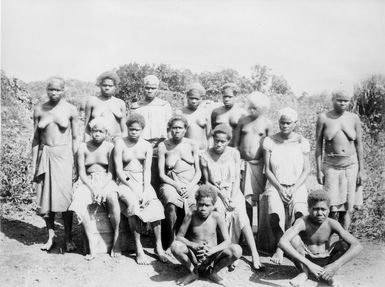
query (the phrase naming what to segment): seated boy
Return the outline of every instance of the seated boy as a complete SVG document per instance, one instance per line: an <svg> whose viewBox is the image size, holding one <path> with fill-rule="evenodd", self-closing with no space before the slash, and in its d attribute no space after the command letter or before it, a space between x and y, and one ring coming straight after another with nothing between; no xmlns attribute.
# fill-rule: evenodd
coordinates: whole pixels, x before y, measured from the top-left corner
<svg viewBox="0 0 385 287"><path fill-rule="evenodd" d="M212 187L207 185L202 185L198 190L195 197L197 206L196 210L186 215L180 228L175 241L171 246L171 250L176 259L189 269L190 273L187 276L178 280L177 284L181 286L187 285L197 279L200 274L207 274L210 280L221 285L225 286L225 282L217 273L222 269L241 257L242 253L241 247L236 244L231 244L224 219L220 217L219 213L213 209L217 198L216 190ZM223 238L222 242L218 245L217 230Z"/></svg>
<svg viewBox="0 0 385 287"><path fill-rule="evenodd" d="M311 272L318 280L321 280L333 286L337 285L334 279L335 273L345 264L357 256L362 249L361 245L357 239L347 231L343 229L339 222L328 217L329 213L329 198L325 192L317 190L310 193L308 197L308 205L309 215L299 218L292 227L285 232L279 242L279 246L285 253L291 257L302 272L289 282L293 286L299 286L307 280ZM340 240L331 245L331 235L335 233L339 235Z"/></svg>

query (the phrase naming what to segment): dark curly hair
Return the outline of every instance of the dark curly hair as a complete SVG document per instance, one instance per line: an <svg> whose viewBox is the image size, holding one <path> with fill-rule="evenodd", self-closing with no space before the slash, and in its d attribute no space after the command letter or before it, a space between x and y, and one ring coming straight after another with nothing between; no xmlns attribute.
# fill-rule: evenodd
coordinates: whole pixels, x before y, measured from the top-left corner
<svg viewBox="0 0 385 287"><path fill-rule="evenodd" d="M329 197L327 193L320 189L316 189L318 190L314 190L309 193L307 201L308 202L308 206L309 208L315 205L316 203L324 201L326 202L329 207L330 205L330 201Z"/></svg>
<svg viewBox="0 0 385 287"><path fill-rule="evenodd" d="M108 71L104 72L97 78L96 83L97 86L100 87L102 83L105 79L109 79L113 81L115 86L117 87L118 86L120 82L120 78L119 77L115 72L111 71Z"/></svg>
<svg viewBox="0 0 385 287"><path fill-rule="evenodd" d="M217 192L214 187L213 187L209 185L201 185L197 191L195 195L195 197L196 201L201 200L199 199L207 197L212 198L212 200L213 206L216 202L217 200Z"/></svg>
<svg viewBox="0 0 385 287"><path fill-rule="evenodd" d="M182 115L175 115L173 116L172 116L170 120L168 122L168 129L171 129L172 126L175 121L181 121L183 122L186 129L188 128L188 122L186 118Z"/></svg>
<svg viewBox="0 0 385 287"><path fill-rule="evenodd" d="M138 123L142 128L142 130L145 126L145 120L143 116L139 114L135 113L131 113L133 114L130 114L126 122L127 127L129 127L134 123Z"/></svg>

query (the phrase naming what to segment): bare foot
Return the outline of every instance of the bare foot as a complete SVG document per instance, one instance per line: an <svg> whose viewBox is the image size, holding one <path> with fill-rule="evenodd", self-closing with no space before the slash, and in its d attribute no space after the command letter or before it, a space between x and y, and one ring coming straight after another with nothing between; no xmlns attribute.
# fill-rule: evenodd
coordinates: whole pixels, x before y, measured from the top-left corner
<svg viewBox="0 0 385 287"><path fill-rule="evenodd" d="M265 269L261 262L260 261L259 255L257 254L254 256L252 256L252 264L251 266L254 271L263 271Z"/></svg>
<svg viewBox="0 0 385 287"><path fill-rule="evenodd" d="M165 252L162 247L158 247L154 249L154 253L158 256L159 262L160 260L163 264L164 263L168 262L168 260L167 256Z"/></svg>
<svg viewBox="0 0 385 287"><path fill-rule="evenodd" d="M303 273L298 274L296 277L289 281L289 284L294 287L299 287L303 284L308 280L308 275L306 273L302 272Z"/></svg>
<svg viewBox="0 0 385 287"><path fill-rule="evenodd" d="M270 261L274 263L279 265L283 263L283 252L282 250L278 248L271 258Z"/></svg>
<svg viewBox="0 0 385 287"><path fill-rule="evenodd" d="M71 252L76 250L77 248L75 244L71 239L70 241L66 241L65 244L65 248L66 252Z"/></svg>
<svg viewBox="0 0 385 287"><path fill-rule="evenodd" d="M50 251L54 244L54 237L51 238L50 237L44 245L40 247L41 250L46 251Z"/></svg>
<svg viewBox="0 0 385 287"><path fill-rule="evenodd" d="M342 285L341 283L337 281L333 278L333 279L327 282L331 287L341 287Z"/></svg>
<svg viewBox="0 0 385 287"><path fill-rule="evenodd" d="M198 274L193 273L189 273L188 275L184 277L177 280L176 284L180 286L184 286L189 284L190 283L194 281L199 278Z"/></svg>
<svg viewBox="0 0 385 287"><path fill-rule="evenodd" d="M94 260L96 257L94 254L88 254L85 256L85 260L90 261Z"/></svg>
<svg viewBox="0 0 385 287"><path fill-rule="evenodd" d="M137 264L142 265L149 265L150 263L148 256L142 251L138 252L137 251L136 260Z"/></svg>
<svg viewBox="0 0 385 287"><path fill-rule="evenodd" d="M115 258L121 256L121 250L113 248L112 247L110 254L111 257Z"/></svg>
<svg viewBox="0 0 385 287"><path fill-rule="evenodd" d="M239 259L237 259L237 260L232 263L232 264L228 266L228 271L231 272L235 270L235 269L239 264Z"/></svg>
<svg viewBox="0 0 385 287"><path fill-rule="evenodd" d="M216 273L214 272L210 274L207 278L213 282L223 286L227 286L227 282L225 282L225 280Z"/></svg>

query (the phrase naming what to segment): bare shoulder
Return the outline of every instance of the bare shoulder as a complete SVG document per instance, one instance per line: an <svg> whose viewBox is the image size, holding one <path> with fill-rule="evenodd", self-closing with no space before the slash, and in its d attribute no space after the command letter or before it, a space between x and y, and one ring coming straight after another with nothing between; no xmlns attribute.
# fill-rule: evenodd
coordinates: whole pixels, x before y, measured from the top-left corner
<svg viewBox="0 0 385 287"><path fill-rule="evenodd" d="M217 107L212 110L212 115L217 115L223 112L224 108L223 106L219 106L221 107Z"/></svg>
<svg viewBox="0 0 385 287"><path fill-rule="evenodd" d="M323 122L327 119L328 115L327 117L327 112L323 112L319 114L317 118L317 121L319 122Z"/></svg>

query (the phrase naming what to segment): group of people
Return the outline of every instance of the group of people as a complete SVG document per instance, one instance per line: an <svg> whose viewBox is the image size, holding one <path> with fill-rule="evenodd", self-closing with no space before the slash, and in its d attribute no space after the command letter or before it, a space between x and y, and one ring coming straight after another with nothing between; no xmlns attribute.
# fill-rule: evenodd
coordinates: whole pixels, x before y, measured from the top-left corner
<svg viewBox="0 0 385 287"><path fill-rule="evenodd" d="M239 88L230 82L222 87L223 104L210 111L202 100L205 94L205 88L197 82L190 85L186 89L187 105L174 113L169 103L158 97L159 79L152 74L143 79L143 99L132 104L127 115L125 102L115 97L120 78L113 72L105 72L96 80L101 93L88 99L85 108L85 125L84 140L80 143L78 135L78 110L64 99L65 81L56 77L50 79L47 85L48 100L34 109L33 171L40 213L47 223L48 239L41 249L50 251L55 241L54 214L61 211L64 222L66 251L73 251L76 247L72 240L72 210L83 225L89 244L88 260L95 258L96 249L91 225L90 204L105 203L114 232L111 256L119 255L119 226L122 214L127 217L134 237L137 264L148 264L149 260L143 250L140 237L143 224L150 224L155 236L155 252L162 263L170 253L189 270L188 275L178 281L178 285L186 285L205 273L212 281L221 284L225 282L217 273L224 268L235 269L234 263L243 253L238 241L243 237L251 254L253 270L262 269L253 232L258 232L258 216L262 211L258 207L261 196L267 197L266 223L272 231L275 249L272 262L282 264L284 252L292 259L302 272L290 282L294 286L300 286L310 275L334 285L333 276L340 267L359 253L361 247L358 241L347 231L353 207L360 198L355 189L361 184L362 160L361 126L358 116L346 111L351 98L345 91L334 91L333 96L333 110L319 115L316 130L316 149L317 179L324 187L322 191L313 191L309 194L305 183L310 171L310 145L307 139L295 132L298 115L296 111L288 107L279 110L279 132L273 134L273 123L264 115L270 105L269 98L260 92L254 92L247 96L248 112L235 103ZM331 245L330 238L335 232L340 240ZM162 227L169 238L162 243ZM73 184L74 170L79 174L79 180Z"/></svg>

